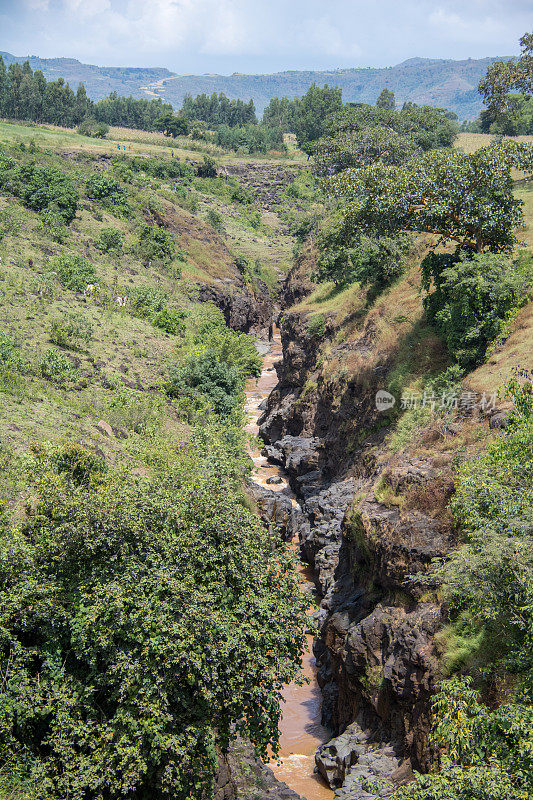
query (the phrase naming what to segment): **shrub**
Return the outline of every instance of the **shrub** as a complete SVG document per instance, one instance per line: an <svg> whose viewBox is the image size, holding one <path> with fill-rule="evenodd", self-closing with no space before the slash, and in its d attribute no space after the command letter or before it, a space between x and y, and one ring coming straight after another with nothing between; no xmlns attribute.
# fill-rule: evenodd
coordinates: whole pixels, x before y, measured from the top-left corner
<svg viewBox="0 0 533 800"><path fill-rule="evenodd" d="M203 162L197 166L196 173L198 177L205 178L212 178L216 177L217 173L217 165L215 159L209 156L203 156Z"/></svg>
<svg viewBox="0 0 533 800"><path fill-rule="evenodd" d="M51 263L51 268L56 272L61 285L65 288L78 292L83 292L89 283L94 283L96 280L96 273L94 267L88 260L81 256L76 255L67 254L54 258Z"/></svg>
<svg viewBox="0 0 533 800"><path fill-rule="evenodd" d="M167 392L170 397L177 397L183 395L193 399L197 394L206 397L211 403L215 411L220 417L227 419L239 407L242 389L241 375L236 367L231 367L219 360L214 352L208 351L201 355L191 358L182 366L174 366L169 369L169 382L167 386Z"/></svg>
<svg viewBox="0 0 533 800"><path fill-rule="evenodd" d="M50 209L68 225L75 217L79 196L71 180L67 175L52 167L38 167L33 164L22 165L16 172L15 179L11 187L14 193L19 195L27 207L37 212L41 212ZM2 181L0 176L0 186Z"/></svg>
<svg viewBox="0 0 533 800"><path fill-rule="evenodd" d="M93 331L92 326L81 314L69 314L52 320L50 328L50 338L51 342L59 346L72 349L88 344L92 337Z"/></svg>
<svg viewBox="0 0 533 800"><path fill-rule="evenodd" d="M101 475L107 471L107 466L105 460L102 456L88 450L79 444L72 442L68 442L55 449L50 455L50 461L59 474L65 475L76 486L89 486L93 478Z"/></svg>
<svg viewBox="0 0 533 800"><path fill-rule="evenodd" d="M208 350L214 352L219 360L232 368L236 368L243 380L249 377L260 377L262 360L255 346L253 337L241 332L234 332L225 326L217 327L203 334L203 343Z"/></svg>
<svg viewBox="0 0 533 800"><path fill-rule="evenodd" d="M80 124L77 129L78 134L89 137L102 139L106 137L109 131L109 127L106 123L97 121L91 118L85 118Z"/></svg>
<svg viewBox="0 0 533 800"><path fill-rule="evenodd" d="M88 198L95 200L105 207L114 212L119 214L128 213L129 209L125 192L118 182L114 177L103 174L94 174L89 177L86 186L86 193Z"/></svg>
<svg viewBox="0 0 533 800"><path fill-rule="evenodd" d="M209 209L207 213L207 220L212 227L220 234L224 233L224 227L223 223L222 218L215 210Z"/></svg>
<svg viewBox="0 0 533 800"><path fill-rule="evenodd" d="M154 326L163 330L168 334L175 335L183 332L185 328L184 320L184 314L185 313L167 309L162 309L150 315L150 321Z"/></svg>
<svg viewBox="0 0 533 800"><path fill-rule="evenodd" d="M406 236L383 236L375 237L353 234L346 219L335 214L327 226L318 234L317 241L319 252L317 263L318 269L313 279L320 281L332 281L339 286L357 282L364 286L369 285L372 295L377 294L396 280L403 272L406 258L410 249L410 239Z"/></svg>
<svg viewBox="0 0 533 800"><path fill-rule="evenodd" d="M68 239L68 230L65 225L63 217L55 211L48 209L41 213L41 226L44 233L53 241L62 244Z"/></svg>
<svg viewBox="0 0 533 800"><path fill-rule="evenodd" d="M54 349L49 349L42 356L39 363L39 369L42 376L47 379L59 385L64 385L66 381L73 380L77 377L77 371L69 358L59 351Z"/></svg>
<svg viewBox="0 0 533 800"><path fill-rule="evenodd" d="M156 313L164 310L167 300L167 295L164 291L149 286L135 287L130 292L130 297L132 310L140 315L149 317Z"/></svg>
<svg viewBox="0 0 533 800"><path fill-rule="evenodd" d="M141 230L138 242L138 249L140 256L149 261L158 261L162 263L167 264L171 262L175 254L176 246L172 235L162 228L148 225L144 225Z"/></svg>
<svg viewBox="0 0 533 800"><path fill-rule="evenodd" d="M506 326L518 309L527 299L527 294L533 283L533 259L529 256L511 261L508 256L490 253L472 254L463 252L455 255L430 253L422 262L423 282L426 293L424 304L428 318L447 345L451 356L465 369L471 369L484 360L488 346L506 332Z"/></svg>
<svg viewBox="0 0 533 800"><path fill-rule="evenodd" d="M231 200L240 204L250 205L254 204L254 198L252 193L248 189L243 186L239 184L232 191L231 196Z"/></svg>
<svg viewBox="0 0 533 800"><path fill-rule="evenodd" d="M9 670L0 687L0 744L6 762L23 764L27 777L45 796L78 800L91 797L199 800L210 796L216 765L216 748L224 749L235 732L249 739L264 758L270 743L276 753L280 712L279 686L295 678L302 648L305 599L299 593L296 572L286 548L278 546L228 486L227 450L209 447L209 430L195 434L208 449L203 461L194 440L176 470L153 482L109 474L94 482L95 466L90 456L67 451L60 469L44 475L39 485L36 514L21 527L2 529L0 540L0 624Z"/></svg>
<svg viewBox="0 0 533 800"><path fill-rule="evenodd" d="M308 319L307 326L307 330L310 335L314 337L319 338L323 337L326 331L326 319L324 314L316 314Z"/></svg>
<svg viewBox="0 0 533 800"><path fill-rule="evenodd" d="M124 235L121 231L115 228L107 227L100 230L98 237L95 241L95 247L102 252L107 253L121 253L122 251Z"/></svg>

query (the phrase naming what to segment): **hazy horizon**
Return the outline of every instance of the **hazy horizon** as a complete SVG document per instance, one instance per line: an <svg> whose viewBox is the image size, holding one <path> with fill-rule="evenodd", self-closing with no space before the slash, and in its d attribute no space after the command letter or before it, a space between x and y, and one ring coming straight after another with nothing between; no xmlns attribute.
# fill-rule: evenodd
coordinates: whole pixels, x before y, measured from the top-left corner
<svg viewBox="0 0 533 800"><path fill-rule="evenodd" d="M315 0L295 0L288 9L281 0L158 0L149 3L144 0L23 0L17 3L0 0L1 49L19 57L34 55L43 58L72 58L100 66L162 67L179 74L197 74L270 73L291 70L331 70L355 67L388 67L414 57L456 60L518 54L518 38L531 26L531 0L473 0L466 6L458 0L449 0L436 4L426 0L384 0L376 7L370 8L360 0L333 0L327 8Z"/></svg>

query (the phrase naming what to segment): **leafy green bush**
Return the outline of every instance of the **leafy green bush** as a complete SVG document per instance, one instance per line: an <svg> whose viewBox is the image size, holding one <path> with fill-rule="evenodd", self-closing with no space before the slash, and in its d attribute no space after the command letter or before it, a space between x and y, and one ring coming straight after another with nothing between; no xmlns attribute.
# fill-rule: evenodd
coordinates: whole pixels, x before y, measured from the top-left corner
<svg viewBox="0 0 533 800"><path fill-rule="evenodd" d="M433 703L435 715L431 738L441 754L441 768L438 774L420 775L410 784L393 794L397 800L512 800L530 800L533 790L533 710L530 705L506 704L492 712L480 702L479 692L472 688L472 679L468 676L443 681Z"/></svg>
<svg viewBox="0 0 533 800"><path fill-rule="evenodd" d="M76 486L89 486L92 480L106 472L107 468L105 458L93 452L74 442L69 442L59 446L46 455L50 457L50 461L59 474L63 474Z"/></svg>
<svg viewBox="0 0 533 800"><path fill-rule="evenodd" d="M320 338L324 336L326 331L326 319L324 314L316 314L308 318L307 327L307 331L312 337Z"/></svg>
<svg viewBox="0 0 533 800"><path fill-rule="evenodd" d="M489 344L496 341L506 330L506 325L516 312L527 300L527 294L533 284L533 258L527 256L511 261L508 256L490 253L472 254L463 252L456 255L430 253L422 263L423 283L426 293L424 304L428 318L445 342L452 357L465 369L471 369L483 361Z"/></svg>
<svg viewBox="0 0 533 800"><path fill-rule="evenodd" d="M233 190L231 194L231 200L240 204L250 205L254 204L254 197L250 190L243 186L239 184Z"/></svg>
<svg viewBox="0 0 533 800"><path fill-rule="evenodd" d="M65 225L63 217L55 211L50 209L48 209L40 213L42 231L53 241L62 244L68 239L68 230Z"/></svg>
<svg viewBox="0 0 533 800"><path fill-rule="evenodd" d="M250 740L263 757L271 743L276 753L280 712L279 686L295 677L303 646L304 599L299 592L296 573L288 549L278 546L235 494L226 449L210 446L210 430L195 434L175 470L154 481L129 479L126 475L97 474L91 457L69 452L39 483L36 514L21 527L2 524L0 540L0 626L2 631L4 679L0 688L0 746L6 763L18 762L26 777L44 796L80 800L90 797L144 797L192 800L209 797L216 767L216 747L224 749L236 732Z"/></svg>
<svg viewBox="0 0 533 800"><path fill-rule="evenodd" d="M42 376L47 379L59 385L63 385L68 381L75 380L78 374L73 364L68 357L58 350L50 349L44 353L39 362L39 369Z"/></svg>
<svg viewBox="0 0 533 800"><path fill-rule="evenodd" d="M184 313L179 311L170 310L165 308L155 312L150 317L150 321L154 326L163 330L168 334L175 335L183 332L185 328L184 319Z"/></svg>
<svg viewBox="0 0 533 800"><path fill-rule="evenodd" d="M214 230L221 234L225 233L224 232L224 226L221 215L213 209L209 209L207 213L207 220Z"/></svg>
<svg viewBox="0 0 533 800"><path fill-rule="evenodd" d="M86 184L86 193L89 198L97 201L104 207L117 214L125 214L129 213L129 208L125 191L114 177L104 174L92 174L89 178Z"/></svg>
<svg viewBox="0 0 533 800"><path fill-rule="evenodd" d="M116 228L107 227L100 230L98 237L95 241L95 247L102 252L107 253L114 253L118 254L122 252L124 234Z"/></svg>
<svg viewBox="0 0 533 800"><path fill-rule="evenodd" d="M96 273L93 265L84 257L77 255L66 254L52 259L51 264L52 270L56 272L61 285L65 288L78 292L83 292L89 283L96 283Z"/></svg>
<svg viewBox="0 0 533 800"><path fill-rule="evenodd" d="M25 206L37 212L50 209L60 216L65 224L69 224L75 217L79 196L70 178L59 170L46 166L37 166L33 163L19 165L15 160L0 153L0 189L8 192L20 198Z"/></svg>
<svg viewBox="0 0 533 800"><path fill-rule="evenodd" d="M452 627L460 628L459 635L477 638L477 647L470 658L491 665L492 669L507 669L521 674L528 681L533 699L533 658L530 643L533 639L533 396L530 382L521 383L515 379L508 386L508 395L515 404L504 433L488 446L484 453L460 466L456 479L456 491L452 506L455 518L462 530L465 542L441 570L452 611Z"/></svg>
<svg viewBox="0 0 533 800"><path fill-rule="evenodd" d="M174 366L169 369L169 382L167 386L167 394L171 397L177 397L181 395L194 399L198 394L210 400L216 414L225 419L229 418L233 412L239 409L242 392L242 380L238 369L220 361L214 351L209 350L198 356L193 356L182 366Z"/></svg>
<svg viewBox="0 0 533 800"><path fill-rule="evenodd" d="M92 325L80 314L67 314L52 320L50 327L50 338L51 342L59 346L72 349L88 344L92 337L93 333Z"/></svg>
<svg viewBox="0 0 533 800"><path fill-rule="evenodd" d="M207 155L203 157L203 162L197 166L196 171L197 176L203 178L212 178L216 177L217 173L217 165L215 159Z"/></svg>
<svg viewBox="0 0 533 800"><path fill-rule="evenodd" d="M141 316L149 317L156 313L164 310L168 299L167 293L160 289L149 286L141 286L131 290L129 295L131 303L131 307L133 311Z"/></svg>
<svg viewBox="0 0 533 800"><path fill-rule="evenodd" d="M86 192L88 198L100 201L110 200L114 202L118 199L123 199L124 195L123 191L116 179L110 176L103 174L92 174L89 178L86 184Z"/></svg>
<svg viewBox="0 0 533 800"><path fill-rule="evenodd" d="M245 333L232 331L227 327L223 314L217 307L203 304L188 314L186 334L179 352L184 362L191 357L196 357L207 352L215 354L218 360L230 368L235 368L240 376L242 382L249 377L260 377L262 360L256 349L253 337Z"/></svg>
<svg viewBox="0 0 533 800"><path fill-rule="evenodd" d="M139 235L138 246L138 251L141 257L149 261L158 261L164 264L170 263L175 256L176 246L173 237L165 229L149 225L144 225Z"/></svg>
<svg viewBox="0 0 533 800"><path fill-rule="evenodd" d="M109 132L109 127L106 123L97 121L90 118L85 118L80 124L77 129L78 134L89 137L102 139L106 137Z"/></svg>

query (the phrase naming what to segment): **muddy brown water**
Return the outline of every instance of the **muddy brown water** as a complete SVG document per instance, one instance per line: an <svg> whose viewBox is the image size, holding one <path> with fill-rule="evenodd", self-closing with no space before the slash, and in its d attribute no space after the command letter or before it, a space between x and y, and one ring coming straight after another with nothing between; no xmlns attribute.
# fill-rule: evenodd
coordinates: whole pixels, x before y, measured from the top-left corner
<svg viewBox="0 0 533 800"><path fill-rule="evenodd" d="M308 800L332 800L334 794L314 771L314 755L318 747L330 738L330 734L321 724L321 695L316 679L316 667L312 649L313 636L307 637L307 647L304 657L304 673L311 681L302 687L292 683L284 688L283 718L280 727L280 764L273 760L269 764L278 779ZM262 412L259 407L278 383L274 364L281 359L282 351L280 333L276 328L270 350L264 358L261 376L257 379L250 379L246 385L246 408L249 420L245 430L255 436L259 435L258 420ZM251 446L249 451L254 463L252 478L260 486L289 494L294 505L296 502L282 469L270 464L257 448ZM268 485L266 481L270 477L282 478L282 483ZM306 569L302 568L302 582L311 580Z"/></svg>

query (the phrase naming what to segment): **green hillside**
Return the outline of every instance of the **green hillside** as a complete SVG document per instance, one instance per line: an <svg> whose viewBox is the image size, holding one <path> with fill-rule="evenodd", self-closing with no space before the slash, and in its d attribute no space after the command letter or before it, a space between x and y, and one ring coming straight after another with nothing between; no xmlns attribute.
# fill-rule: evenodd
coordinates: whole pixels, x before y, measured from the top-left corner
<svg viewBox="0 0 533 800"><path fill-rule="evenodd" d="M75 59L43 59L33 56L29 58L31 68L42 70L46 78L55 80L62 75L75 89L79 82L83 82L90 97L95 100L103 98L113 91L138 97L159 97L179 108L186 94L223 92L230 98L253 99L258 113L262 112L273 96L303 96L312 83L333 85L342 88L344 101L374 103L383 88L387 87L395 92L398 103L407 101L447 108L457 113L461 120L476 118L483 107L477 91L477 86L487 69L498 58L470 59L460 61L436 59L413 58L393 67L341 69L322 71L291 71L258 75L235 74L229 75L178 75L165 69L109 68L83 64ZM22 63L26 58L0 52L6 64L16 61Z"/></svg>

